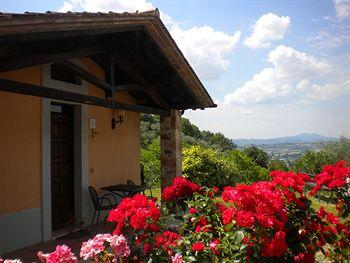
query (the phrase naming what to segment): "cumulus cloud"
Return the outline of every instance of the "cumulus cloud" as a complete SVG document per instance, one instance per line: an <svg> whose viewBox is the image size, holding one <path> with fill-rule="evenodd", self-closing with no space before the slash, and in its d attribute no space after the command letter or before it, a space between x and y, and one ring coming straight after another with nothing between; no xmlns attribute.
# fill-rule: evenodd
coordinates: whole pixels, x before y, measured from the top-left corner
<svg viewBox="0 0 350 263"><path fill-rule="evenodd" d="M184 29L176 24L169 29L171 34L182 51L202 80L209 80L216 79L226 71L230 63L230 62L225 56L233 51L234 48L239 41L241 33L241 31L237 31L232 35L226 33L222 31L218 31L209 26L193 27L189 29Z"/></svg>
<svg viewBox="0 0 350 263"><path fill-rule="evenodd" d="M233 50L240 39L241 31L237 31L232 35L222 31L217 30L207 25L201 26L196 26L184 29L184 26L165 13L160 11L161 19L168 28L171 34L178 45L191 65L202 80L211 80L216 79L225 73L230 63L227 57ZM92 12L106 12L110 11L117 12L128 12L145 11L155 9L155 6L150 2L146 0L98 0L70 0L64 2L59 11L65 12L75 10L80 10Z"/></svg>
<svg viewBox="0 0 350 263"><path fill-rule="evenodd" d="M333 2L336 13L337 18L340 19L345 19L350 17L350 0L335 0L331 1Z"/></svg>
<svg viewBox="0 0 350 263"><path fill-rule="evenodd" d="M247 46L251 48L262 48L267 47L271 45L271 41L283 39L284 36L288 28L290 27L291 21L290 17L286 16L279 16L272 13L268 13L263 15L257 20L253 26L253 31L250 37L245 38L244 43Z"/></svg>
<svg viewBox="0 0 350 263"><path fill-rule="evenodd" d="M301 91L309 90L311 85L311 81L328 74L331 70L331 66L326 62L320 60L303 52L298 51L290 47L280 45L270 52L268 56L268 60L272 65L272 67L265 68L260 72L254 75L252 79L246 82L243 86L239 87L232 93L226 95L224 101L224 105L247 104L266 102L278 99L284 99L288 98L290 100Z"/></svg>

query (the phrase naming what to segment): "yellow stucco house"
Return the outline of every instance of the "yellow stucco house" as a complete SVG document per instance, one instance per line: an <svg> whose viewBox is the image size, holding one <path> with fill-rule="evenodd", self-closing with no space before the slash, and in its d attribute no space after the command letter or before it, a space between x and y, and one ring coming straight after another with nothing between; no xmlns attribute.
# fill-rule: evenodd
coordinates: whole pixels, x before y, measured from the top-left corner
<svg viewBox="0 0 350 263"><path fill-rule="evenodd" d="M92 185L98 189L102 186L123 183L128 179L140 183L140 113L144 112L161 115L161 171L162 187L168 185L173 177L181 173L180 120L181 112L187 109L202 109L216 106L159 18L159 11L140 13L44 13L0 14L0 200L0 255L36 243L52 239L56 231L62 227L62 215L70 211L77 218L89 222L93 210L88 192L88 186Z"/></svg>

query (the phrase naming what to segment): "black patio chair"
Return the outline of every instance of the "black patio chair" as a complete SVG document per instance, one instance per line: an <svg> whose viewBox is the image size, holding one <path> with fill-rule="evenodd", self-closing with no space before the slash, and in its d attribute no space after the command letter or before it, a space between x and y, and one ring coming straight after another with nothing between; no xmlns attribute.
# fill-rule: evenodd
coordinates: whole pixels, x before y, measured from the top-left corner
<svg viewBox="0 0 350 263"><path fill-rule="evenodd" d="M91 223L91 227L93 225L95 218L97 212L97 216L96 225L98 224L101 211L108 211L115 208L118 204L118 200L117 199L113 194L109 193L104 194L102 197L99 197L95 188L91 186L89 186L89 191L91 199L92 202L95 210L94 213ZM112 197L113 203L111 200L107 197ZM105 220L107 216L108 215L106 215Z"/></svg>

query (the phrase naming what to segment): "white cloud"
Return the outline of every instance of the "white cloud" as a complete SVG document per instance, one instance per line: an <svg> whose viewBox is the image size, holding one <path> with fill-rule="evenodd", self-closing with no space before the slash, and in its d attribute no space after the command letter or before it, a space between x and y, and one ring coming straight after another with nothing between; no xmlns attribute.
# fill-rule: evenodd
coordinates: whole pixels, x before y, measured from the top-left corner
<svg viewBox="0 0 350 263"><path fill-rule="evenodd" d="M222 31L218 31L209 26L193 27L187 30L180 27L179 25L175 24L170 29L171 34L182 51L202 80L209 80L216 79L226 71L230 63L230 62L225 56L233 51L234 48L239 41L241 33L241 31L236 31L232 36Z"/></svg>
<svg viewBox="0 0 350 263"><path fill-rule="evenodd" d="M338 19L345 19L350 17L350 0L333 0L333 2L336 13Z"/></svg>
<svg viewBox="0 0 350 263"><path fill-rule="evenodd" d="M328 83L324 85L322 85L314 84L310 90L307 94L307 97L314 100L329 100L334 99L339 96L350 96L350 78L348 78L348 79L344 81L340 81L333 83Z"/></svg>
<svg viewBox="0 0 350 263"><path fill-rule="evenodd" d="M314 47L320 49L330 49L337 48L342 46L347 45L350 43L350 28L345 28L338 32L337 33L334 29L332 32L325 31L323 30L317 33L317 35L310 37L305 40L306 42L311 44Z"/></svg>
<svg viewBox="0 0 350 263"><path fill-rule="evenodd" d="M240 39L241 31L237 31L232 35L222 31L217 30L207 25L201 26L195 26L185 30L182 25L160 10L161 19L168 28L171 34L178 45L191 65L202 80L211 80L216 79L225 73L230 63L227 57L227 55L233 52L234 48ZM80 10L92 12L106 12L110 11L117 12L128 12L145 11L155 9L154 5L150 2L146 0L98 0L67 0L59 10L63 12L75 10Z"/></svg>
<svg viewBox="0 0 350 263"><path fill-rule="evenodd" d="M70 2L67 2L65 1L62 6L58 11L61 12L65 12L72 11L74 9L74 5Z"/></svg>
<svg viewBox="0 0 350 263"><path fill-rule="evenodd" d="M291 23L290 17L286 16L279 16L272 13L268 13L261 16L252 27L253 29L252 36L245 38L244 43L247 46L251 48L262 48L267 47L271 45L270 41L279 40L283 38L285 34Z"/></svg>
<svg viewBox="0 0 350 263"><path fill-rule="evenodd" d="M329 73L331 68L329 64L305 53L293 49L293 48L281 45L277 47L268 54L268 61L272 63L273 67L264 68L262 71L254 75L252 79L246 82L243 86L239 87L232 93L225 96L224 105L247 104L266 102L276 99L284 99L288 98L290 100L300 91L308 89L310 85L310 81L325 74Z"/></svg>
<svg viewBox="0 0 350 263"><path fill-rule="evenodd" d="M139 12L152 10L155 9L154 5L146 0L132 0L134 1L126 0L73 0L69 0L64 2L62 8L59 10L63 12L67 11L71 11L74 9L81 9L85 11L92 12L107 12L111 11L116 12L134 12L139 11Z"/></svg>

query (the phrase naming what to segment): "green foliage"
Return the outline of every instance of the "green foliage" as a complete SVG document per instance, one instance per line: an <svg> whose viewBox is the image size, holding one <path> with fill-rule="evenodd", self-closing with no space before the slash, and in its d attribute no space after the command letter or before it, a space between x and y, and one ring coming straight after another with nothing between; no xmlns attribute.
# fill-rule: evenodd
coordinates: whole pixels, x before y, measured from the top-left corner
<svg viewBox="0 0 350 263"><path fill-rule="evenodd" d="M263 150L262 149L255 146L251 146L244 149L244 153L248 156L257 164L262 167L267 168L268 162L268 158L269 160L267 153Z"/></svg>
<svg viewBox="0 0 350 263"><path fill-rule="evenodd" d="M282 171L287 171L289 170L288 166L284 161L280 160L270 160L268 164L268 167L269 171L273 171L277 170Z"/></svg>
<svg viewBox="0 0 350 263"><path fill-rule="evenodd" d="M344 160L347 161L348 164L350 164L350 139L349 139L345 137L340 137L339 141L331 142L327 143L324 148L323 150L330 155L334 155L333 156L336 161L340 160Z"/></svg>
<svg viewBox="0 0 350 263"><path fill-rule="evenodd" d="M344 137L340 137L338 141L333 142L329 142L323 147L322 151L309 151L305 153L305 155L295 161L292 166L292 170L298 172L302 172L310 174L315 174L320 173L324 165L334 163L340 160L345 160L349 165L350 161L350 140Z"/></svg>
<svg viewBox="0 0 350 263"><path fill-rule="evenodd" d="M324 151L315 152L311 151L307 151L306 154L294 162L292 169L296 172L300 172L309 174L313 175L317 174L321 172L323 166L330 163L334 163L335 159L333 155L328 153Z"/></svg>
<svg viewBox="0 0 350 263"><path fill-rule="evenodd" d="M202 139L201 132L198 127L194 125L186 118L181 117L183 118L181 118L182 131L184 135L189 136L195 139Z"/></svg>
<svg viewBox="0 0 350 263"><path fill-rule="evenodd" d="M141 144L143 148L145 148L149 145L155 140L159 140L160 131L159 116L155 116L148 114L141 114L140 126L141 132Z"/></svg>
<svg viewBox="0 0 350 263"><path fill-rule="evenodd" d="M221 263L238 262L243 262L246 253L245 248L248 246L242 242L244 237L248 234L243 230L233 228L234 224L228 225L226 226L221 223L221 216L218 212L217 207L217 200L212 198L208 193L214 194L208 189L203 189L208 194L199 194L195 193L192 199L186 201L188 207L196 210L196 213L188 213L184 215L180 226L179 233L183 237L178 247L182 251L184 262L212 262ZM220 240L220 243L213 249L207 249L201 252L194 252L192 249L192 244L197 243L202 243L208 246L214 240ZM204 230L207 226L210 231L196 231L194 227L204 221L203 220L207 222L206 226L203 226ZM217 254L213 252L217 250Z"/></svg>
<svg viewBox="0 0 350 263"><path fill-rule="evenodd" d="M160 144L159 140L153 140L151 144L150 144L146 147L141 149L141 163L143 164L144 170L145 181L152 187L155 188L155 187L159 187L160 183Z"/></svg>
<svg viewBox="0 0 350 263"><path fill-rule="evenodd" d="M249 157L244 153L238 150L235 150L230 152L227 158L230 165L230 169L234 175L233 175L235 183L251 183L256 181L267 180L271 180L268 174L268 170L258 165Z"/></svg>
<svg viewBox="0 0 350 263"><path fill-rule="evenodd" d="M230 167L227 161L223 155L219 154L217 150L206 148L199 146L190 146L190 147L183 149L182 163L183 175L191 181L203 186L211 187L216 186L221 187L232 184L233 179L231 175Z"/></svg>
<svg viewBox="0 0 350 263"><path fill-rule="evenodd" d="M213 133L209 131L200 131L198 127L190 122L187 118L181 118L182 130L182 141L183 147L194 145L199 145L204 147L208 147L216 149L221 152L235 149L236 145L228 138L221 133ZM147 147L150 144L155 140L159 140L160 130L159 116L156 116L148 114L141 114L141 144L143 148Z"/></svg>
<svg viewBox="0 0 350 263"><path fill-rule="evenodd" d="M183 175L191 181L207 187L214 187L212 186L223 187L229 185L233 185L237 183L251 183L251 182L269 179L268 172L267 170L259 166L251 159L243 153L237 150L227 152L226 154L220 153L217 150L206 148L199 146L193 146L183 149Z"/></svg>

